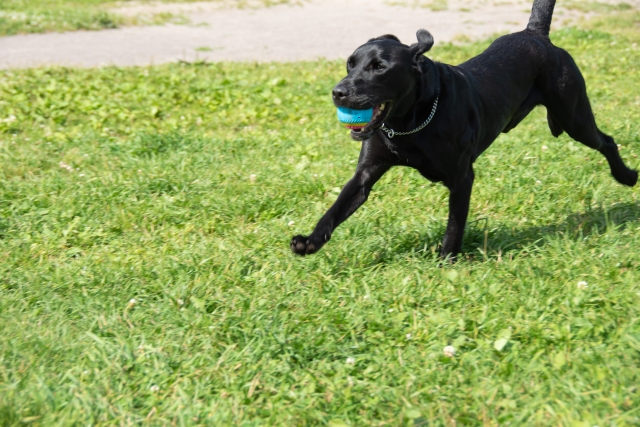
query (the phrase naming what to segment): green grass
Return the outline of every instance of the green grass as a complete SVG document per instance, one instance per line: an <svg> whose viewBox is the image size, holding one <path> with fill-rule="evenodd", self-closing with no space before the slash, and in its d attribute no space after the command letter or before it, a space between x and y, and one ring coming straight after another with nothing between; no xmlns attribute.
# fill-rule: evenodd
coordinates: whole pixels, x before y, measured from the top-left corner
<svg viewBox="0 0 640 427"><path fill-rule="evenodd" d="M630 4L624 2L614 3L606 3L595 1L586 1L582 0L580 1L566 1L565 7L571 10L577 10L582 12L611 13L609 12L629 10L633 8Z"/></svg>
<svg viewBox="0 0 640 427"><path fill-rule="evenodd" d="M329 92L344 73L342 63L321 61L289 64L182 64L137 68L1 70L0 74L0 425L210 425L451 426L455 425L632 426L640 423L640 191L615 184L602 157L564 136L553 140L539 108L513 132L500 137L476 164L477 178L462 261L440 269L434 252L445 227L447 192L407 169L394 168L376 186L368 203L334 233L332 241L317 255L298 259L287 248L291 235L309 232L353 172L360 148L336 122ZM595 30L568 29L552 34L553 41L569 50L583 69L600 126L616 138L629 165L638 167L640 132L640 53L637 14L601 22ZM460 47L435 46L433 58L455 64L484 49L486 43ZM442 355L446 344L457 348L454 359Z"/></svg>
<svg viewBox="0 0 640 427"><path fill-rule="evenodd" d="M406 1L404 0L396 1L398 0L387 0L387 4L394 5L416 7L432 9L430 10L434 11L438 11L447 10L449 7L447 0L430 0L426 2L421 0Z"/></svg>
<svg viewBox="0 0 640 427"><path fill-rule="evenodd" d="M125 23L124 18L109 12L102 6L105 2L101 0L54 1L50 0L3 0L0 9L0 35L11 35L21 33L39 33L49 31L94 30L100 29L115 28Z"/></svg>
<svg viewBox="0 0 640 427"><path fill-rule="evenodd" d="M111 12L110 8L114 6L116 2L109 0L3 0L0 6L0 36L12 35L23 33L40 33L53 31L96 30L116 28L125 25L148 24L160 24L168 22L177 22L183 19L168 13L160 13L149 16L124 16Z"/></svg>
<svg viewBox="0 0 640 427"><path fill-rule="evenodd" d="M126 16L111 11L114 7L126 5L126 2L117 2L113 0L1 0L0 5L0 36L29 33L58 32L80 30L94 30L109 29L127 25L155 25L169 22L183 24L188 22L187 18L166 12ZM289 0L256 0L255 3L267 6L284 3L289 3ZM228 6L243 7L250 6L246 0L226 0ZM164 0L176 3L185 3L198 0ZM139 3L155 3L155 0L139 0ZM222 0L210 0L216 2Z"/></svg>

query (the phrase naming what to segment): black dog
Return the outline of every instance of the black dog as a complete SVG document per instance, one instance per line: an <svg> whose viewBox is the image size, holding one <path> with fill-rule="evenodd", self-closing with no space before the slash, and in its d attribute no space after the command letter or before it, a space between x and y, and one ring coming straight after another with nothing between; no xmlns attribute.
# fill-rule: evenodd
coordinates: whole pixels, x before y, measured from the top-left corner
<svg viewBox="0 0 640 427"><path fill-rule="evenodd" d="M347 61L348 74L333 90L334 105L361 110L374 107L374 117L366 126L352 128L351 137L363 142L355 175L342 190L336 202L321 219L310 236L294 236L290 245L293 252L300 255L316 253L330 238L334 229L351 215L365 202L372 187L388 169L398 165L415 168L427 179L444 184L450 191L448 222L440 253L442 257L453 259L461 249L474 178L473 163L501 133L512 130L538 105L546 106L548 125L555 138L565 131L574 139L602 153L607 160L613 177L623 185L635 186L638 176L637 172L626 167L612 138L598 129L589 102L583 77L571 56L550 42L549 33L555 0L535 0L527 30L498 38L484 53L458 66L435 63L422 55L433 46L433 37L425 29L417 32L418 43L411 46L403 45L395 36L386 35L370 40L354 52Z"/></svg>

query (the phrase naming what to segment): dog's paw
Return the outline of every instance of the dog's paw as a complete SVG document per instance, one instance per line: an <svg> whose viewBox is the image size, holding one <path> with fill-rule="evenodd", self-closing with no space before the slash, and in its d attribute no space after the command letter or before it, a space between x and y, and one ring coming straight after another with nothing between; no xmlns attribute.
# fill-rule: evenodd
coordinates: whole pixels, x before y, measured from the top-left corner
<svg viewBox="0 0 640 427"><path fill-rule="evenodd" d="M635 170L629 169L626 176L626 180L622 183L625 185L632 187L636 185L638 181L638 172Z"/></svg>
<svg viewBox="0 0 640 427"><path fill-rule="evenodd" d="M315 253L321 248L323 242L315 242L311 235L307 237L300 235L298 235L292 238L290 245L292 252L302 256Z"/></svg>
<svg viewBox="0 0 640 427"><path fill-rule="evenodd" d="M632 187L636 185L638 181L638 172L623 166L617 169L611 168L611 172L614 178L620 183L624 185Z"/></svg>
<svg viewBox="0 0 640 427"><path fill-rule="evenodd" d="M440 247L439 253L439 257L441 262L439 263L439 267L442 268L446 266L450 266L456 263L457 261L457 254L450 252L445 251L443 247Z"/></svg>

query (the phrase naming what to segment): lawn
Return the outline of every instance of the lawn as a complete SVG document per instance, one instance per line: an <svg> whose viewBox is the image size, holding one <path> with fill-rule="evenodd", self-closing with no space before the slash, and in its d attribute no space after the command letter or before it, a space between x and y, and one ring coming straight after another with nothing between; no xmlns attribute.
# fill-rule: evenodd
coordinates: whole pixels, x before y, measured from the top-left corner
<svg viewBox="0 0 640 427"><path fill-rule="evenodd" d="M126 6L129 1L103 0L0 0L0 36L29 33L58 32L80 30L97 30L115 28L127 25L143 25L173 23L189 23L188 18L167 12L151 13L135 15L122 15L112 10L119 6ZM208 1L223 3L228 7L245 7L257 4L267 6L289 2L289 0L210 0ZM151 4L158 3L163 0L135 0L137 4ZM186 3L194 1L207 1L205 0L166 0L175 3Z"/></svg>
<svg viewBox="0 0 640 427"><path fill-rule="evenodd" d="M4 36L22 33L38 33L52 31L93 30L115 28L128 22L124 17L109 12L107 7L114 4L114 2L103 0L3 0L0 9L0 35ZM129 19L132 24L134 19Z"/></svg>
<svg viewBox="0 0 640 427"><path fill-rule="evenodd" d="M403 426L505 425L548 426L639 426L640 422L640 191L616 184L603 157L565 136L551 138L543 109L536 109L517 129L502 137L479 159L470 218L461 262L441 268L435 252L445 227L447 191L408 169L394 168L375 186L369 202L335 232L330 243L313 257L292 256L288 246L292 235L309 232L353 172L360 148L337 123L329 92L344 73L343 63L319 61L288 64L183 63L153 67L0 71L0 426L30 425ZM615 137L628 164L637 169L640 150L640 14L627 13L586 26L552 33L552 40L572 53L585 75L600 128ZM435 45L433 58L456 64L487 46L486 42L461 46ZM445 357L444 346L454 346L455 357Z"/></svg>

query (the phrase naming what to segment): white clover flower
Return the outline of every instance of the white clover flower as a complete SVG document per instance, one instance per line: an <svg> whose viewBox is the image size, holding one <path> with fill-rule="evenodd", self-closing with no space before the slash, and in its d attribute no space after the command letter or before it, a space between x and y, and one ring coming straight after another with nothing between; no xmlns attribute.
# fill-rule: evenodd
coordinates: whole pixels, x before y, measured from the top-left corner
<svg viewBox="0 0 640 427"><path fill-rule="evenodd" d="M412 335L413 334L410 333L406 334L406 338L407 340L411 340L412 339Z"/></svg>
<svg viewBox="0 0 640 427"><path fill-rule="evenodd" d="M355 358L351 357L349 357L346 359L346 363L350 365L354 365L355 363Z"/></svg>
<svg viewBox="0 0 640 427"><path fill-rule="evenodd" d="M548 150L548 146L544 145L540 148L544 151Z"/></svg>
<svg viewBox="0 0 640 427"><path fill-rule="evenodd" d="M160 390L160 387L157 385L155 384L151 386L150 389L151 392L156 393Z"/></svg>
<svg viewBox="0 0 640 427"><path fill-rule="evenodd" d="M444 347L443 352L445 356L451 358L455 356L456 351L454 347L449 345L449 346Z"/></svg>
<svg viewBox="0 0 640 427"><path fill-rule="evenodd" d="M289 227L293 226L295 223L295 221L291 220L293 221L289 221L288 224Z"/></svg>
<svg viewBox="0 0 640 427"><path fill-rule="evenodd" d="M579 281L577 284L578 289L584 290L588 288L588 283L585 281Z"/></svg>
<svg viewBox="0 0 640 427"><path fill-rule="evenodd" d="M133 298L131 299L130 299L128 304L130 305L128 306L132 306L136 304L137 302L138 301L134 298Z"/></svg>
<svg viewBox="0 0 640 427"><path fill-rule="evenodd" d="M537 185L541 185L543 183L539 180L535 180L537 181L535 182Z"/></svg>
<svg viewBox="0 0 640 427"><path fill-rule="evenodd" d="M178 299L177 301L178 305L182 306L183 304L184 306L184 301L182 299Z"/></svg>
<svg viewBox="0 0 640 427"><path fill-rule="evenodd" d="M257 178L256 174L251 174L249 178L250 182L255 182Z"/></svg>

